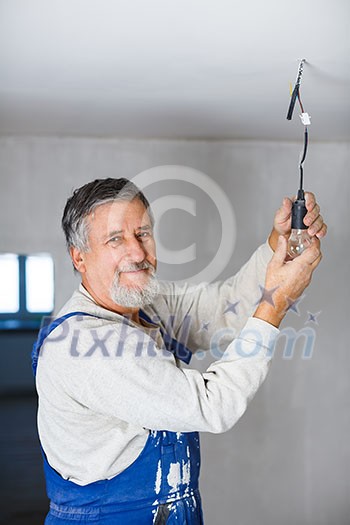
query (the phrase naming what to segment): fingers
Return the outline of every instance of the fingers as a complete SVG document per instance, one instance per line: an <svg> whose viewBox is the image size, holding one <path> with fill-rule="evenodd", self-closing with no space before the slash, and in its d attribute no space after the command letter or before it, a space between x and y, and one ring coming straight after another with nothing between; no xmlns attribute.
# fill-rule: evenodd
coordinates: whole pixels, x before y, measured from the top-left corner
<svg viewBox="0 0 350 525"><path fill-rule="evenodd" d="M274 219L274 229L277 235L285 235L289 234L290 230L290 222L292 205L292 201L285 197L280 208L276 211Z"/></svg>
<svg viewBox="0 0 350 525"><path fill-rule="evenodd" d="M320 214L311 225L308 229L308 232L310 236L313 236L317 234L322 228L324 223L323 220L323 218Z"/></svg>
<svg viewBox="0 0 350 525"><path fill-rule="evenodd" d="M292 204L293 201L289 198L288 197L284 197L282 203L282 207L290 213L291 212Z"/></svg>
<svg viewBox="0 0 350 525"><path fill-rule="evenodd" d="M282 224L289 220L291 213L292 205L292 201L289 199L285 197L283 200L281 207L278 209L275 215L275 222L277 222L277 224Z"/></svg>
<svg viewBox="0 0 350 525"><path fill-rule="evenodd" d="M320 214L315 220L308 228L308 234L312 237L317 236L318 240L322 238L326 235L327 231L327 225L324 223L323 218ZM307 224L304 219L304 222L307 226Z"/></svg>
<svg viewBox="0 0 350 525"><path fill-rule="evenodd" d="M287 242L286 238L281 235L278 238L278 240L275 252L271 260L271 265L274 266L274 265L279 266L283 265L284 262L287 254Z"/></svg>
<svg viewBox="0 0 350 525"><path fill-rule="evenodd" d="M315 269L320 263L322 259L322 254L320 253L319 255L311 265L312 271L316 270Z"/></svg>
<svg viewBox="0 0 350 525"><path fill-rule="evenodd" d="M317 204L315 204L315 206L307 212L307 213L304 218L304 221L305 225L309 225L308 226L315 222L320 215L320 206Z"/></svg>
<svg viewBox="0 0 350 525"><path fill-rule="evenodd" d="M305 204L308 211L310 211L314 208L316 204L316 200L315 195L311 192L306 192L304 193L305 199Z"/></svg>
<svg viewBox="0 0 350 525"><path fill-rule="evenodd" d="M291 214L292 204L292 200L286 197L285 197L282 202L282 205L278 211L279 211L281 218L284 221L288 220Z"/></svg>
<svg viewBox="0 0 350 525"><path fill-rule="evenodd" d="M327 233L327 229L328 229L326 224L324 222L322 226L320 229L316 234L316 237L319 239L324 238Z"/></svg>
<svg viewBox="0 0 350 525"><path fill-rule="evenodd" d="M314 194L310 192L305 192L305 204L308 211L303 220L305 225L308 226L308 232L311 237L315 236L319 239L324 237L327 232L327 227L324 223L323 217L320 214L320 207L317 203Z"/></svg>
<svg viewBox="0 0 350 525"><path fill-rule="evenodd" d="M306 288L310 283L313 272L320 262L322 257L320 250L320 242L318 238L313 237L310 246L299 256L292 260L285 262L287 250L287 240L282 234L278 239L276 250L269 264L267 269L265 285L267 290L273 294L274 308L279 315L284 316L290 304L291 297L295 300L300 297Z"/></svg>
<svg viewBox="0 0 350 525"><path fill-rule="evenodd" d="M307 209L307 212L304 218L304 223L308 228L309 237L316 237L319 239L324 238L327 232L327 227L324 222L322 215L320 213L320 206L317 204L315 196L312 192L305 192L305 205ZM280 208L277 211L274 218L274 223L273 227L277 235L289 235L291 226L291 215L292 205L296 198L290 199L285 197ZM274 244L270 242L271 247L275 250Z"/></svg>
<svg viewBox="0 0 350 525"><path fill-rule="evenodd" d="M306 264L315 267L318 265L322 257L320 249L320 243L319 238L313 237L311 241L311 245L306 249L304 251L299 257L294 260L300 264Z"/></svg>

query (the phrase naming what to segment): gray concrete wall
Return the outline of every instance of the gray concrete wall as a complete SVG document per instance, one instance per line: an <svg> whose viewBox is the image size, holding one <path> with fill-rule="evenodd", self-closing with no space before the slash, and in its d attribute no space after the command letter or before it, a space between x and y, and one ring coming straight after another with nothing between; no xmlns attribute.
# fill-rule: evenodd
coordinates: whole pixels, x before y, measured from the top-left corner
<svg viewBox="0 0 350 525"><path fill-rule="evenodd" d="M291 312L284 322L283 331L294 329L298 333L307 328L306 337L298 339L292 358L286 356L286 338L281 338L268 378L240 422L225 435L202 435L203 464L201 485L207 525L297 525L344 525L349 523L350 508L349 437L350 432L349 401L350 397L347 300L349 291L348 267L349 251L349 143L311 143L305 168L305 186L316 193L329 227L328 237L323 244L324 258L304 299L299 303L298 312ZM179 178L156 183L159 170L148 171L146 192L152 201L157 200L161 214L158 235L161 255L160 272L162 277L189 278L208 266L218 249L222 235L220 213L227 203L220 190L226 195L237 220L231 234L224 232L225 245L234 247L233 254L224 253L225 267L217 263L217 278L227 277L240 267L257 245L265 240L271 227L273 215L284 195L293 195L298 185L298 162L301 144L280 142L148 141L55 138L18 138L2 137L0 141L0 250L26 253L45 251L53 254L56 270L56 308L60 307L77 284L68 259L59 225L63 206L72 189L96 177L133 177L144 170L163 165L179 165L197 169L215 183L214 190L202 175L183 181L180 175L189 172L178 167ZM194 245L195 259L183 264L170 264L167 260L171 249L181 250ZM194 365L204 369L209 361L208 355L203 361L196 359ZM315 321L310 320L310 314L318 314Z"/></svg>

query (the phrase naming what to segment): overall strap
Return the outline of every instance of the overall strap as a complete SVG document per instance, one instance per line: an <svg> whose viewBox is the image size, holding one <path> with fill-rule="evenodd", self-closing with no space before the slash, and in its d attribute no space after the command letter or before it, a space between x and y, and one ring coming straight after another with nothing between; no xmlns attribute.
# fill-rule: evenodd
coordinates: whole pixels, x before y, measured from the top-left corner
<svg viewBox="0 0 350 525"><path fill-rule="evenodd" d="M73 316L89 316L96 317L91 314L85 312L75 311L76 312L71 312L56 319L51 323L42 327L39 332L38 337L36 341L33 345L31 355L32 367L33 375L36 376L37 365L40 349L46 337L48 337L50 333L67 319Z"/></svg>
<svg viewBox="0 0 350 525"><path fill-rule="evenodd" d="M39 332L37 341L33 345L31 356L33 376L36 375L37 366L40 349L44 341L54 329L64 322L67 319L73 316L84 316L97 317L95 315L80 311L74 311L55 319L53 322L41 328ZM187 364L190 362L192 355L191 351L183 344L173 338L163 330L160 327L160 331L163 338L166 349L175 355L175 357ZM142 319L151 324L154 324L150 318L140 309L139 314Z"/></svg>
<svg viewBox="0 0 350 525"><path fill-rule="evenodd" d="M173 338L163 330L160 327L160 331L163 338L166 349L175 355L175 357L189 365L192 356L192 352L183 344ZM154 324L150 318L141 309L138 314L142 319L151 324Z"/></svg>

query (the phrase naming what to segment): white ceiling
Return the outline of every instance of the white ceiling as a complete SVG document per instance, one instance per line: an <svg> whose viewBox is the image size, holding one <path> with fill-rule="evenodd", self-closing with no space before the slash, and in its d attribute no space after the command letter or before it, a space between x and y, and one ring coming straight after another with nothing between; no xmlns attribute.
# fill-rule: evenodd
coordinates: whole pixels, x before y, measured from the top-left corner
<svg viewBox="0 0 350 525"><path fill-rule="evenodd" d="M0 0L0 134L43 134L91 136L230 139L299 139L303 129L296 110L292 123L286 120L290 94L289 82L295 83L300 58L307 59L301 86L301 94L305 110L313 117L309 135L314 140L350 140L350 0L107 0Z"/></svg>

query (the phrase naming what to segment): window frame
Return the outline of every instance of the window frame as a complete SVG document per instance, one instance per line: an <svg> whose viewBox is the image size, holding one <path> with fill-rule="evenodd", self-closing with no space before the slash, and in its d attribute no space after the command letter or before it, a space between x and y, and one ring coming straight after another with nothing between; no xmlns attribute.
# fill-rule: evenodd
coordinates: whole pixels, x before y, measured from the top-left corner
<svg viewBox="0 0 350 525"><path fill-rule="evenodd" d="M30 312L27 310L26 299L26 262L27 258L36 254L35 252L30 254L15 254L18 258L19 286L19 308L17 312L12 312L0 313L0 330L19 330L38 329L42 326L43 318L52 316L52 311L34 312ZM48 254L52 258L52 255ZM53 281L54 279L54 273L53 275Z"/></svg>

